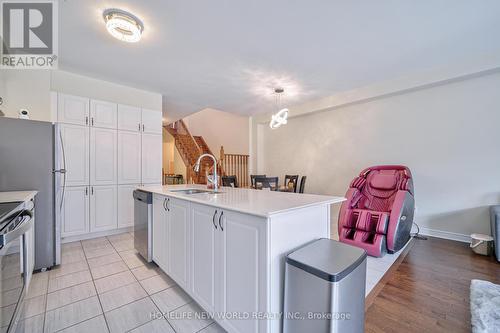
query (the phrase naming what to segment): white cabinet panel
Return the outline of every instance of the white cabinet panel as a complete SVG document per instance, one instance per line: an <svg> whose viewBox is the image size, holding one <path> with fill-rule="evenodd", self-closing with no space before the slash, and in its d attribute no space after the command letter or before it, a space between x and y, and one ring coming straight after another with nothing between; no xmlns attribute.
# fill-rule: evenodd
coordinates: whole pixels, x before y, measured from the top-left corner
<svg viewBox="0 0 500 333"><path fill-rule="evenodd" d="M94 127L117 129L117 104L108 102L95 100L90 100L90 125Z"/></svg>
<svg viewBox="0 0 500 333"><path fill-rule="evenodd" d="M162 134L162 113L161 111L146 109L142 109L142 131L145 133L158 134Z"/></svg>
<svg viewBox="0 0 500 333"><path fill-rule="evenodd" d="M64 153L61 150L60 158L65 160L65 164L61 160L60 165L65 165L66 171L66 186L72 186L89 185L89 128L84 126L72 125L60 125L60 131Z"/></svg>
<svg viewBox="0 0 500 333"><path fill-rule="evenodd" d="M133 226L134 222L134 205L133 192L139 184L135 184L133 185L118 185L118 228L128 227Z"/></svg>
<svg viewBox="0 0 500 333"><path fill-rule="evenodd" d="M188 287L188 269L189 247L189 243L188 239L189 235L189 203L185 201L171 198L166 202L167 212L169 216L169 224L168 241L169 251L168 256L169 274L181 287L186 288Z"/></svg>
<svg viewBox="0 0 500 333"><path fill-rule="evenodd" d="M142 130L141 125L141 109L136 107L124 105L118 105L118 113L117 117L118 121L118 129L121 130L136 131L138 132Z"/></svg>
<svg viewBox="0 0 500 333"><path fill-rule="evenodd" d="M61 235L63 237L79 235L89 232L89 188L86 186L80 186L78 187L66 187L61 214L62 218Z"/></svg>
<svg viewBox="0 0 500 333"><path fill-rule="evenodd" d="M132 184L141 183L141 134L137 132L118 131L118 184Z"/></svg>
<svg viewBox="0 0 500 333"><path fill-rule="evenodd" d="M116 229L117 227L117 185L111 185L109 186L90 186L90 231L92 232Z"/></svg>
<svg viewBox="0 0 500 333"><path fill-rule="evenodd" d="M260 218L224 210L222 221L223 232L221 233L223 238L222 245L221 262L218 270L223 275L218 279L221 283L221 290L218 294L221 298L219 311L230 313L256 313L264 311L266 302L266 265L265 261L266 255L266 224ZM259 328L259 325L265 325L265 321L259 321L252 318L245 320L235 318L226 320L226 324L233 328L235 332L258 332L265 331L265 326Z"/></svg>
<svg viewBox="0 0 500 333"><path fill-rule="evenodd" d="M168 274L169 273L168 260L168 245L169 218L168 212L166 206L166 202L167 198L163 196L154 195L153 198L153 259L160 267L163 270Z"/></svg>
<svg viewBox="0 0 500 333"><path fill-rule="evenodd" d="M111 185L117 183L117 131L113 129L91 128L90 133L90 185Z"/></svg>
<svg viewBox="0 0 500 333"><path fill-rule="evenodd" d="M88 125L89 119L89 99L87 98L76 96L62 94L58 94L58 122L63 123L69 124L84 125Z"/></svg>
<svg viewBox="0 0 500 333"><path fill-rule="evenodd" d="M142 136L142 183L144 184L161 183L162 179L162 134L146 134L145 132Z"/></svg>
<svg viewBox="0 0 500 333"><path fill-rule="evenodd" d="M216 255L218 246L216 245L217 237L219 232L217 224L218 214L217 208L191 203L191 226L190 230L191 248L191 291L194 297L201 306L209 312L215 311L216 276Z"/></svg>

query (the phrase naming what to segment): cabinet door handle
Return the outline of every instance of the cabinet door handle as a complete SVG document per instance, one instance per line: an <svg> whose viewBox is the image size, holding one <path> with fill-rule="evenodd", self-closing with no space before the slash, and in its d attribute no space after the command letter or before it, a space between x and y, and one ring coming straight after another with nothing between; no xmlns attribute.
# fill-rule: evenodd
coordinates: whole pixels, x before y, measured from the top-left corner
<svg viewBox="0 0 500 333"><path fill-rule="evenodd" d="M85 194L87 197L88 193L88 187L85 187Z"/></svg>
<svg viewBox="0 0 500 333"><path fill-rule="evenodd" d="M94 189L92 185L91 190L91 195L95 194L94 193Z"/></svg>
<svg viewBox="0 0 500 333"><path fill-rule="evenodd" d="M143 133L145 130L145 126L146 125L142 124L142 129Z"/></svg>
<svg viewBox="0 0 500 333"><path fill-rule="evenodd" d="M139 122L138 126L138 130L140 133L141 129L141 125Z"/></svg>
<svg viewBox="0 0 500 333"><path fill-rule="evenodd" d="M166 212L167 210L167 205L166 207L167 198L165 198L163 203L163 207Z"/></svg>
<svg viewBox="0 0 500 333"><path fill-rule="evenodd" d="M167 211L171 211L170 210L169 204L170 198L167 198L166 204L167 210Z"/></svg>
<svg viewBox="0 0 500 333"><path fill-rule="evenodd" d="M216 217L218 211L216 209L213 216L213 224L216 230L217 230L217 225L215 221L215 217Z"/></svg>
<svg viewBox="0 0 500 333"><path fill-rule="evenodd" d="M91 117L91 126L94 126L94 119L95 118Z"/></svg>
<svg viewBox="0 0 500 333"><path fill-rule="evenodd" d="M224 229L222 225L221 220L223 216L223 211L222 211L219 217L219 225L221 229L221 231L224 231Z"/></svg>
<svg viewBox="0 0 500 333"><path fill-rule="evenodd" d="M87 115L85 118L85 125L89 125L88 124L89 117Z"/></svg>

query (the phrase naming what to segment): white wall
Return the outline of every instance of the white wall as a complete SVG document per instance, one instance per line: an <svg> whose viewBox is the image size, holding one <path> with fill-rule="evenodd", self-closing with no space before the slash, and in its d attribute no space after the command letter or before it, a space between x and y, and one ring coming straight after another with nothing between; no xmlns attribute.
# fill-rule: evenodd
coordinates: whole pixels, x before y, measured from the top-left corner
<svg viewBox="0 0 500 333"><path fill-rule="evenodd" d="M50 71L46 70L19 70L5 69L0 71L1 78L4 83L3 91L0 91L0 95L4 101L2 109L6 116L17 118L20 109L27 109L30 113L30 118L34 120L47 121L51 121L50 81Z"/></svg>
<svg viewBox="0 0 500 333"><path fill-rule="evenodd" d="M165 173L169 173L170 171L170 164L175 162L174 161L174 155L175 141L173 136L164 128L163 129L163 168Z"/></svg>
<svg viewBox="0 0 500 333"><path fill-rule="evenodd" d="M64 71L53 71L51 78L51 90L70 94L88 97L93 99L97 99L144 108L156 110L162 110L162 97L159 93L147 91L130 87L115 83L97 79Z"/></svg>
<svg viewBox="0 0 500 333"><path fill-rule="evenodd" d="M272 131L265 125L258 125L262 132L259 141L258 171L282 177L285 173L307 175L306 192L322 194L344 195L350 181L366 166L381 164L404 164L410 167L414 176L418 223L425 228L467 235L473 232L489 233L488 205L500 203L500 93L500 74L493 74L351 105L290 119L288 125ZM336 222L338 208L332 214Z"/></svg>
<svg viewBox="0 0 500 333"><path fill-rule="evenodd" d="M0 76L4 82L4 86L0 93L4 100L2 108L7 117L18 117L18 109L25 108L29 110L31 119L45 121L56 121L55 116L52 111L50 91L55 91L82 96L151 109L162 110L162 99L161 94L129 87L60 70L53 71L43 70L0 70Z"/></svg>
<svg viewBox="0 0 500 333"><path fill-rule="evenodd" d="M220 147L223 146L226 153L235 154L249 154L249 117L240 116L212 109L205 109L183 119L192 135L197 136L202 136L205 140L212 152L218 157L220 151Z"/></svg>

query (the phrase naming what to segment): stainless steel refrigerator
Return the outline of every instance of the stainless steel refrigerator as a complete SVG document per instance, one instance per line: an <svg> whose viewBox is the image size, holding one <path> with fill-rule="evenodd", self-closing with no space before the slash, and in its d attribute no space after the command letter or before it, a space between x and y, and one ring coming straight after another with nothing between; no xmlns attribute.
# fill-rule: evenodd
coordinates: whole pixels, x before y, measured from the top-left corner
<svg viewBox="0 0 500 333"><path fill-rule="evenodd" d="M0 117L0 191L10 191L33 190L39 191L35 201L35 270L49 268L60 263L60 237L59 222L60 205L56 205L56 189L63 188L64 170L55 162L60 160L61 148L56 125L46 122Z"/></svg>

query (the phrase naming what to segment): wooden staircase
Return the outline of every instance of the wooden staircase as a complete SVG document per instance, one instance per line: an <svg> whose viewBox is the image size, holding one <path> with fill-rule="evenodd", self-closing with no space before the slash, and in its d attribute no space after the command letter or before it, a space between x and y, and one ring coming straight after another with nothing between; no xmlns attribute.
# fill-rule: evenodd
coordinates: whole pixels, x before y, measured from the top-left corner
<svg viewBox="0 0 500 333"><path fill-rule="evenodd" d="M164 126L167 131L174 137L176 146L186 167L186 179L187 183L203 184L207 183L206 175L213 172L213 161L209 157L202 159L199 173L194 172L194 165L201 154L210 154L215 156L202 136L192 136L182 119L171 124ZM222 146L220 152L220 157L217 164L218 175L236 175L240 186L245 187L249 187L248 164L249 156L238 154L225 154Z"/></svg>
<svg viewBox="0 0 500 333"><path fill-rule="evenodd" d="M175 138L175 145L179 152L183 161L186 166L186 173L187 183L206 184L206 174L212 163L210 158L204 158L201 162L200 170L198 173L194 172L194 167L197 160L200 155L206 153L212 154L207 144L201 136L192 136L184 122L181 120L163 127Z"/></svg>

